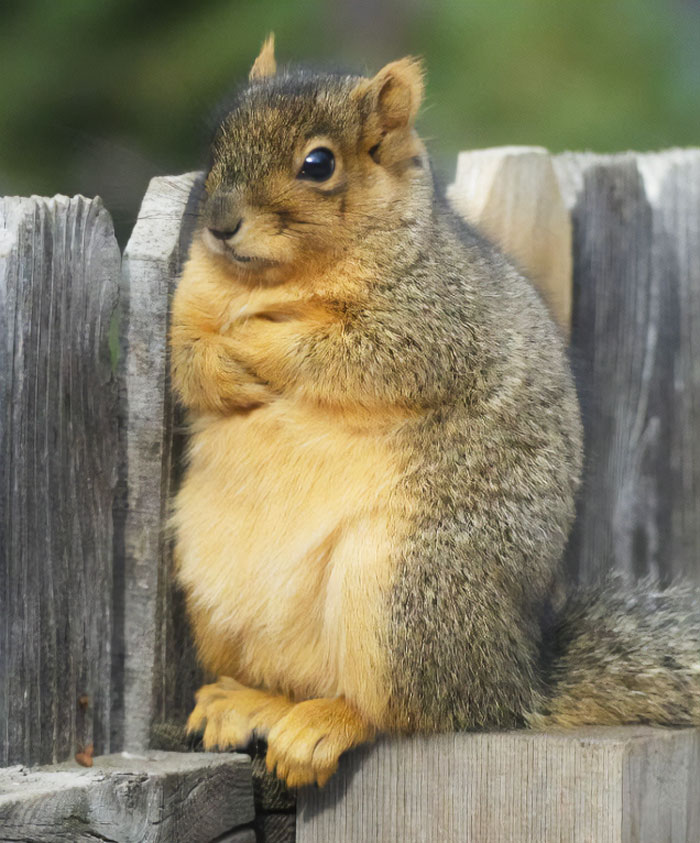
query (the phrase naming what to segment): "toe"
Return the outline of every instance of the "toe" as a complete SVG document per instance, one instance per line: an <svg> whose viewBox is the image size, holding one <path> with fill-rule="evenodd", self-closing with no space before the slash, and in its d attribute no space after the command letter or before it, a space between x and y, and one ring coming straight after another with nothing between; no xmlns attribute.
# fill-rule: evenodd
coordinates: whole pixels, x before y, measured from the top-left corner
<svg viewBox="0 0 700 843"><path fill-rule="evenodd" d="M188 735L201 731L206 721L206 709L204 706L197 704L189 716L186 726L186 732Z"/></svg>
<svg viewBox="0 0 700 843"><path fill-rule="evenodd" d="M317 769L316 774L316 782L319 787L323 787L334 774L337 770L338 764L337 762L330 766Z"/></svg>
<svg viewBox="0 0 700 843"><path fill-rule="evenodd" d="M299 766L290 769L284 777L287 788L297 788L313 784L316 780L316 773L312 768Z"/></svg>
<svg viewBox="0 0 700 843"><path fill-rule="evenodd" d="M203 737L203 746L208 750L218 747L220 749L244 747L253 735L248 719L230 707L230 703L226 700L221 700L213 703L207 709L207 721Z"/></svg>

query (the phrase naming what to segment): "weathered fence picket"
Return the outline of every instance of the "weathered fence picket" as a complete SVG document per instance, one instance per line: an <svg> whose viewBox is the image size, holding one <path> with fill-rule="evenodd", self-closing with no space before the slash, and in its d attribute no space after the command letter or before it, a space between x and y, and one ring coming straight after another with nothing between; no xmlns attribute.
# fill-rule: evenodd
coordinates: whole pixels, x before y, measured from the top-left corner
<svg viewBox="0 0 700 843"><path fill-rule="evenodd" d="M679 575L700 582L700 150L677 150L656 154L603 156L564 154L553 159L573 219L574 297L571 343L585 423L587 468L568 560L570 577L589 582L612 566L632 579L651 574L665 582Z"/></svg>
<svg viewBox="0 0 700 843"><path fill-rule="evenodd" d="M126 455L125 467L126 499L120 518L124 546L122 603L124 662L123 699L124 746L137 751L149 745L153 724L167 719L183 721L199 677L183 606L173 584L171 544L164 529L182 445L182 432L178 433L174 405L169 388L167 337L170 299L191 239L200 186L195 174L152 179L123 259L123 366L122 417Z"/></svg>
<svg viewBox="0 0 700 843"><path fill-rule="evenodd" d="M182 723L201 675L195 661L181 598L172 581L172 552L165 525L183 448L182 427L168 389L167 331L169 300L192 233L201 182L192 174L152 180L120 270L110 218L97 199L0 199L0 674L0 764L63 761L91 741L98 752L125 748L143 754L161 724ZM458 210L477 221L535 277L565 330L570 326L572 351L585 412L589 465L566 565L569 580L589 581L610 566L632 579L650 573L666 581L679 574L700 581L700 149L647 155L550 155L542 149L508 148L463 154L450 198ZM551 841L695 841L700 839L700 731L626 729L565 735L510 734L444 736L378 744L349 755L325 791L302 791L297 827L299 843L382 840L544 843ZM41 790L61 827L35 840L88 839L100 817L77 833L70 798ZM22 834L15 772L0 775L0 841L5 817L13 817L12 839ZM257 820L258 843L288 843L292 830L286 801L270 821ZM222 821L216 829L250 839L250 804ZM138 801L157 829L163 810L146 785ZM90 806L110 803L99 778L84 778ZM152 840L193 840L192 833L165 824ZM199 823L195 839L206 841L210 826ZM112 770L116 759L102 759L98 769ZM178 789L154 789L177 800ZM42 816L39 802L32 802L32 817Z"/></svg>
<svg viewBox="0 0 700 843"><path fill-rule="evenodd" d="M501 245L536 284L560 327L568 335L570 327L572 300L572 268L571 219L563 198L551 155L544 148L517 146L461 152L458 157L455 182L447 188L447 196L456 211L486 234L491 240Z"/></svg>
<svg viewBox="0 0 700 843"><path fill-rule="evenodd" d="M110 345L118 299L120 257L111 219L99 198L0 199L0 764L43 763L71 758L79 744L93 743L101 751L110 751L112 720L113 529L112 512L118 472L117 405L114 342Z"/></svg>

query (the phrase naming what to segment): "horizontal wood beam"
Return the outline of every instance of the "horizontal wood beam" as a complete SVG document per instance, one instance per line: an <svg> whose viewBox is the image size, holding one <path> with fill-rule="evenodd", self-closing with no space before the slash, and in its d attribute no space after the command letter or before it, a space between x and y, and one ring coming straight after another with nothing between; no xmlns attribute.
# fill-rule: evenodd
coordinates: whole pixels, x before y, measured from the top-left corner
<svg viewBox="0 0 700 843"><path fill-rule="evenodd" d="M140 756L124 753L97 757L92 768L81 768L72 763L34 769L15 767L0 771L0 840L38 843L102 841L106 843L208 843L231 831L231 840L245 842L255 839L252 829L240 829L255 818L250 758L240 754L151 752Z"/></svg>
<svg viewBox="0 0 700 843"><path fill-rule="evenodd" d="M305 789L298 796L297 843L387 843L394 840L403 843L575 843L683 843L700 840L700 729L672 730L645 727L607 728L600 727L563 734L517 731L505 733L466 733L383 741L344 756L339 771L323 790Z"/></svg>

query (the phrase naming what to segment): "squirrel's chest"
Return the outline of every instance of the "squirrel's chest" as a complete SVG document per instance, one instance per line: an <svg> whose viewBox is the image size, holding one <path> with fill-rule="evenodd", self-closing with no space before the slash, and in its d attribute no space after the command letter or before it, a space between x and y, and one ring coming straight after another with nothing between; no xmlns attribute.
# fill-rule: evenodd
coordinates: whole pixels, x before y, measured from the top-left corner
<svg viewBox="0 0 700 843"><path fill-rule="evenodd" d="M335 685L352 635L372 635L367 626L390 579L390 551L397 526L395 512L401 510L397 462L385 434L369 433L300 408L291 402L281 401L271 407L242 416L210 420L192 435L189 470L177 499L174 519L178 541L179 577L197 611L207 615L207 633L230 641L237 669L252 684L285 684L292 676L292 685L315 691L339 691ZM285 676L277 676L282 663Z"/></svg>

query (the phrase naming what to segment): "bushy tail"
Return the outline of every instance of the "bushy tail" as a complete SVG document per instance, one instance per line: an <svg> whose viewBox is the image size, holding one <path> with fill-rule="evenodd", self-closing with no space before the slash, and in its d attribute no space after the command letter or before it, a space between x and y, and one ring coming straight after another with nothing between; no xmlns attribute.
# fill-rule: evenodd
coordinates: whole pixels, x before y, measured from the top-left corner
<svg viewBox="0 0 700 843"><path fill-rule="evenodd" d="M700 725L700 589L687 583L662 589L648 579L632 586L613 576L601 586L579 591L569 598L551 632L544 704L541 710L527 717L531 728L571 728L582 725L607 725L640 724L685 726Z"/></svg>

